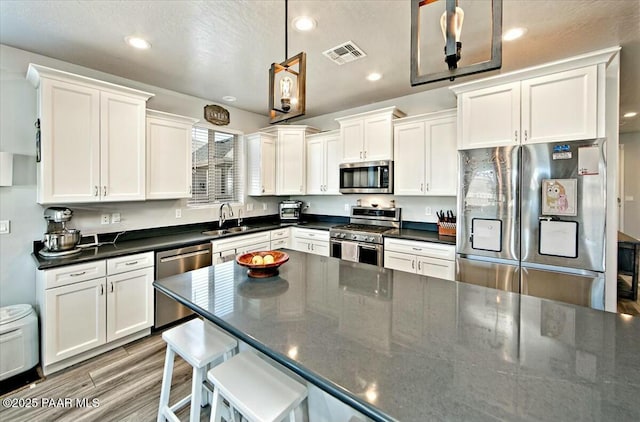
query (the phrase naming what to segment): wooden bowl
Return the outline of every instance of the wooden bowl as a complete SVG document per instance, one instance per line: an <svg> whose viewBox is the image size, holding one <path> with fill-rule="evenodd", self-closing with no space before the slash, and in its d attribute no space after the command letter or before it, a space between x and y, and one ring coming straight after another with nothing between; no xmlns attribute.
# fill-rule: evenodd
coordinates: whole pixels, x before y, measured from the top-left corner
<svg viewBox="0 0 640 422"><path fill-rule="evenodd" d="M259 251L247 253L236 257L236 261L239 265L247 267L249 277L258 278L265 278L275 276L278 272L278 267L289 260L288 254L275 250L273 251ZM274 262L267 264L256 264L252 262L255 256L259 256L263 258L268 255L273 256Z"/></svg>

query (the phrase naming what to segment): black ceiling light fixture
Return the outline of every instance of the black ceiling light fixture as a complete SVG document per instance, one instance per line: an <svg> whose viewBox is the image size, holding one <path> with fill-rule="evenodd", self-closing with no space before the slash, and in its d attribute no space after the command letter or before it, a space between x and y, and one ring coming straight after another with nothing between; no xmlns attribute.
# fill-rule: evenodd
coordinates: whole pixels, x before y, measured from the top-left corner
<svg viewBox="0 0 640 422"><path fill-rule="evenodd" d="M288 59L288 0L285 0L285 61L281 63L272 63L269 72L269 93L270 123L275 123L291 119L305 114L306 65L306 53L302 52Z"/></svg>
<svg viewBox="0 0 640 422"><path fill-rule="evenodd" d="M414 86L448 79L452 81L458 77L498 69L502 66L502 0L445 0L441 2L437 0L411 0L411 85ZM464 59L463 59L461 38L463 21L466 35ZM444 38L444 60L442 60L442 48L440 32ZM444 9L438 6L444 4Z"/></svg>

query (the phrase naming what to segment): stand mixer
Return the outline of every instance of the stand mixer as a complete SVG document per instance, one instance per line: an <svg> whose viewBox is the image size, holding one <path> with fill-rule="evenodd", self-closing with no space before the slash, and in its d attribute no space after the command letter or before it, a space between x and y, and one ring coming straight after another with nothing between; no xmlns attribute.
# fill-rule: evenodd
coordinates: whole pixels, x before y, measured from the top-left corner
<svg viewBox="0 0 640 422"><path fill-rule="evenodd" d="M44 210L44 218L47 222L47 231L44 235L44 241L43 239L44 248L39 251L39 255L47 258L52 257L58 257L75 254L81 251L77 246L81 237L79 230L66 228L66 223L71 220L73 213L71 209L60 207L51 207Z"/></svg>

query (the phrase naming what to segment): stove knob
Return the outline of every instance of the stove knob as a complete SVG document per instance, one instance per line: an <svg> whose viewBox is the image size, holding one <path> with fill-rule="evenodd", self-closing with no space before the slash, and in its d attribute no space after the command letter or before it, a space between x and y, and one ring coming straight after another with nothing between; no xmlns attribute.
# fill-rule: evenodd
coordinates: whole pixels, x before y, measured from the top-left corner
<svg viewBox="0 0 640 422"><path fill-rule="evenodd" d="M340 236L341 239L343 239L347 236L346 235L345 233L341 233Z"/></svg>
<svg viewBox="0 0 640 422"><path fill-rule="evenodd" d="M372 236L370 237L368 237L367 240L371 242L372 242L376 239Z"/></svg>

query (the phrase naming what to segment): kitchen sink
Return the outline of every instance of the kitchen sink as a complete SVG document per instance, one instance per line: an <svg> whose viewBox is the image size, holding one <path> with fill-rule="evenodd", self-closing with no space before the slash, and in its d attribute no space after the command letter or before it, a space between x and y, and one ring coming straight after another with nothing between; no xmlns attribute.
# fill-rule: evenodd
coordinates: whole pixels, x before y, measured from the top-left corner
<svg viewBox="0 0 640 422"><path fill-rule="evenodd" d="M225 229L219 229L217 230L203 231L202 234L205 235L210 235L217 236L229 233L229 231Z"/></svg>
<svg viewBox="0 0 640 422"><path fill-rule="evenodd" d="M235 227L231 227L225 230L228 232L231 233L243 232L246 231L251 227L247 226L239 226Z"/></svg>

